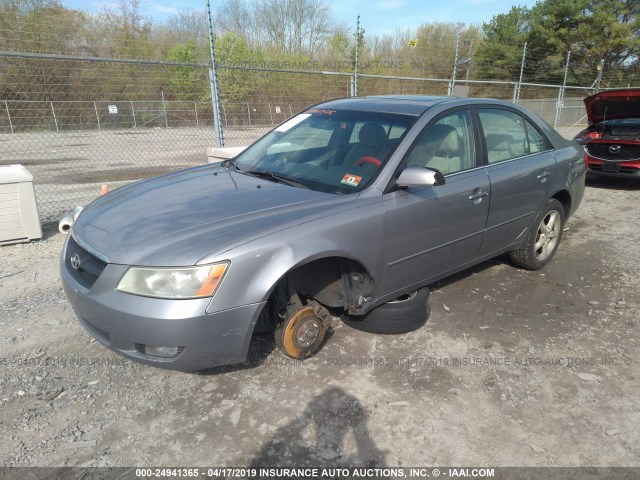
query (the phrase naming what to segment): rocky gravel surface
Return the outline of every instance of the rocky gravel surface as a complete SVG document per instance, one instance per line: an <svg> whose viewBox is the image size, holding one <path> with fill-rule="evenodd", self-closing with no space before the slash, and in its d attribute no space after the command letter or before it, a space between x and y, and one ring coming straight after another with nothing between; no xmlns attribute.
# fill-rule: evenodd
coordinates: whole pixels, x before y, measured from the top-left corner
<svg viewBox="0 0 640 480"><path fill-rule="evenodd" d="M353 330L336 319L330 340L314 357L299 363L280 355L269 337L256 337L245 365L192 374L160 370L130 362L103 348L80 326L64 296L58 276L58 257L64 238L53 226L46 229L43 241L0 247L0 466L247 466L360 465L640 466L640 389L639 308L640 182L605 180L589 182L583 205L567 225L563 242L552 263L537 273L513 268L506 258L498 258L432 286L433 314L424 329L400 336L373 335Z"/></svg>

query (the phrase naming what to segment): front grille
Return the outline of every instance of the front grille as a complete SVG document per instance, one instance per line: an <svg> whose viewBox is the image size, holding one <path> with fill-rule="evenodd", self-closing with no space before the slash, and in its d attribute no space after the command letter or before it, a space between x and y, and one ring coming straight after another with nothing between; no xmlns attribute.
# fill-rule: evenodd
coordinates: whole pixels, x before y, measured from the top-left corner
<svg viewBox="0 0 640 480"><path fill-rule="evenodd" d="M72 276L79 284L88 289L91 288L105 268L107 264L78 245L71 236L68 242L65 260L66 267ZM77 268L73 267L72 258L77 255L76 264Z"/></svg>
<svg viewBox="0 0 640 480"><path fill-rule="evenodd" d="M589 155L596 158L611 161L627 161L640 159L640 145L611 143L591 143L586 146L586 150ZM615 149L619 146L619 150Z"/></svg>

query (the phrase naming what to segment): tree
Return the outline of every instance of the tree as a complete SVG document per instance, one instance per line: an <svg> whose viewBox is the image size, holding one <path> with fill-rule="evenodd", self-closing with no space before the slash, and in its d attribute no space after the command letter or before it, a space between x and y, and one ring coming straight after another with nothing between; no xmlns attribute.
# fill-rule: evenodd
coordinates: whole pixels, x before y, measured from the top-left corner
<svg viewBox="0 0 640 480"><path fill-rule="evenodd" d="M331 35L333 21L329 4L324 0L255 0L255 20L257 28L272 48L281 53L314 55L322 42Z"/></svg>
<svg viewBox="0 0 640 480"><path fill-rule="evenodd" d="M529 10L522 7L513 7L508 13L494 16L491 22L483 25L484 41L478 50L475 60L477 68L475 77L479 79L518 79L519 75L523 47L530 35L530 25Z"/></svg>
<svg viewBox="0 0 640 480"><path fill-rule="evenodd" d="M151 58L155 46L151 38L151 20L140 13L139 0L119 0L117 7L103 6L103 10L96 20L98 24L99 34L109 52L108 56L135 58Z"/></svg>
<svg viewBox="0 0 640 480"><path fill-rule="evenodd" d="M223 32L232 32L243 37L252 46L258 45L260 41L254 13L253 9L243 0L224 0L216 12L216 25L219 31Z"/></svg>
<svg viewBox="0 0 640 480"><path fill-rule="evenodd" d="M169 17L166 23L165 28L169 31L175 34L179 43L193 42L201 48L208 43L208 17L205 9L199 9L195 10L189 9L185 9L177 12Z"/></svg>
<svg viewBox="0 0 640 480"><path fill-rule="evenodd" d="M571 50L571 60L569 64L569 83L591 84L597 75L596 66L603 58L609 70L627 69L638 62L640 21L640 6L636 0L542 0L530 9L515 7L507 14L496 15L489 23L482 25L487 40L478 55L481 61L479 72L480 78L497 78L500 72L508 71L511 78L517 78L523 44L527 41L527 58L524 73L526 81L549 83L561 83L564 74L567 52Z"/></svg>
<svg viewBox="0 0 640 480"><path fill-rule="evenodd" d="M262 53L252 49L243 37L234 32L228 31L216 38L215 45L217 61L219 68L218 72L221 88L221 96L227 102L233 103L246 102L251 95L259 88L259 80L256 73L249 71L237 70L238 66L252 67L261 66L262 60Z"/></svg>
<svg viewBox="0 0 640 480"><path fill-rule="evenodd" d="M208 81L203 76L203 69L191 66L178 66L172 68L172 72L169 84L174 96L180 100L187 101L200 101L206 98L209 94L209 88ZM184 44L175 46L170 52L167 59L173 62L190 63L196 63L201 56L198 47L194 41L190 41Z"/></svg>

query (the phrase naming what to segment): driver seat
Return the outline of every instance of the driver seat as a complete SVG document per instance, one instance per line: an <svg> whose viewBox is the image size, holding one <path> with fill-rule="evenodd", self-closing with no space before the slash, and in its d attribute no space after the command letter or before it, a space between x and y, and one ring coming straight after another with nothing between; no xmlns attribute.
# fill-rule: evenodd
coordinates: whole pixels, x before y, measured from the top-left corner
<svg viewBox="0 0 640 480"><path fill-rule="evenodd" d="M385 129L380 124L370 122L364 124L360 129L358 136L359 143L353 145L348 151L343 164L347 166L355 165L360 158L367 156L372 156L382 161L387 152L384 151L384 147L387 142L387 135Z"/></svg>

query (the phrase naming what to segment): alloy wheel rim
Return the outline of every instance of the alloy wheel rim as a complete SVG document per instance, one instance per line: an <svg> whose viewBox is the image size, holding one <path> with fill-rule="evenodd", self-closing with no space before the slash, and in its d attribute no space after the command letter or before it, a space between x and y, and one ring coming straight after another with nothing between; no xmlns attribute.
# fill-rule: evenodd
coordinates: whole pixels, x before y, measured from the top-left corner
<svg viewBox="0 0 640 480"><path fill-rule="evenodd" d="M533 250L535 257L538 261L544 261L550 257L554 251L558 243L561 230L561 218L559 212L555 210L550 210L545 216L539 225L537 230L536 239Z"/></svg>

